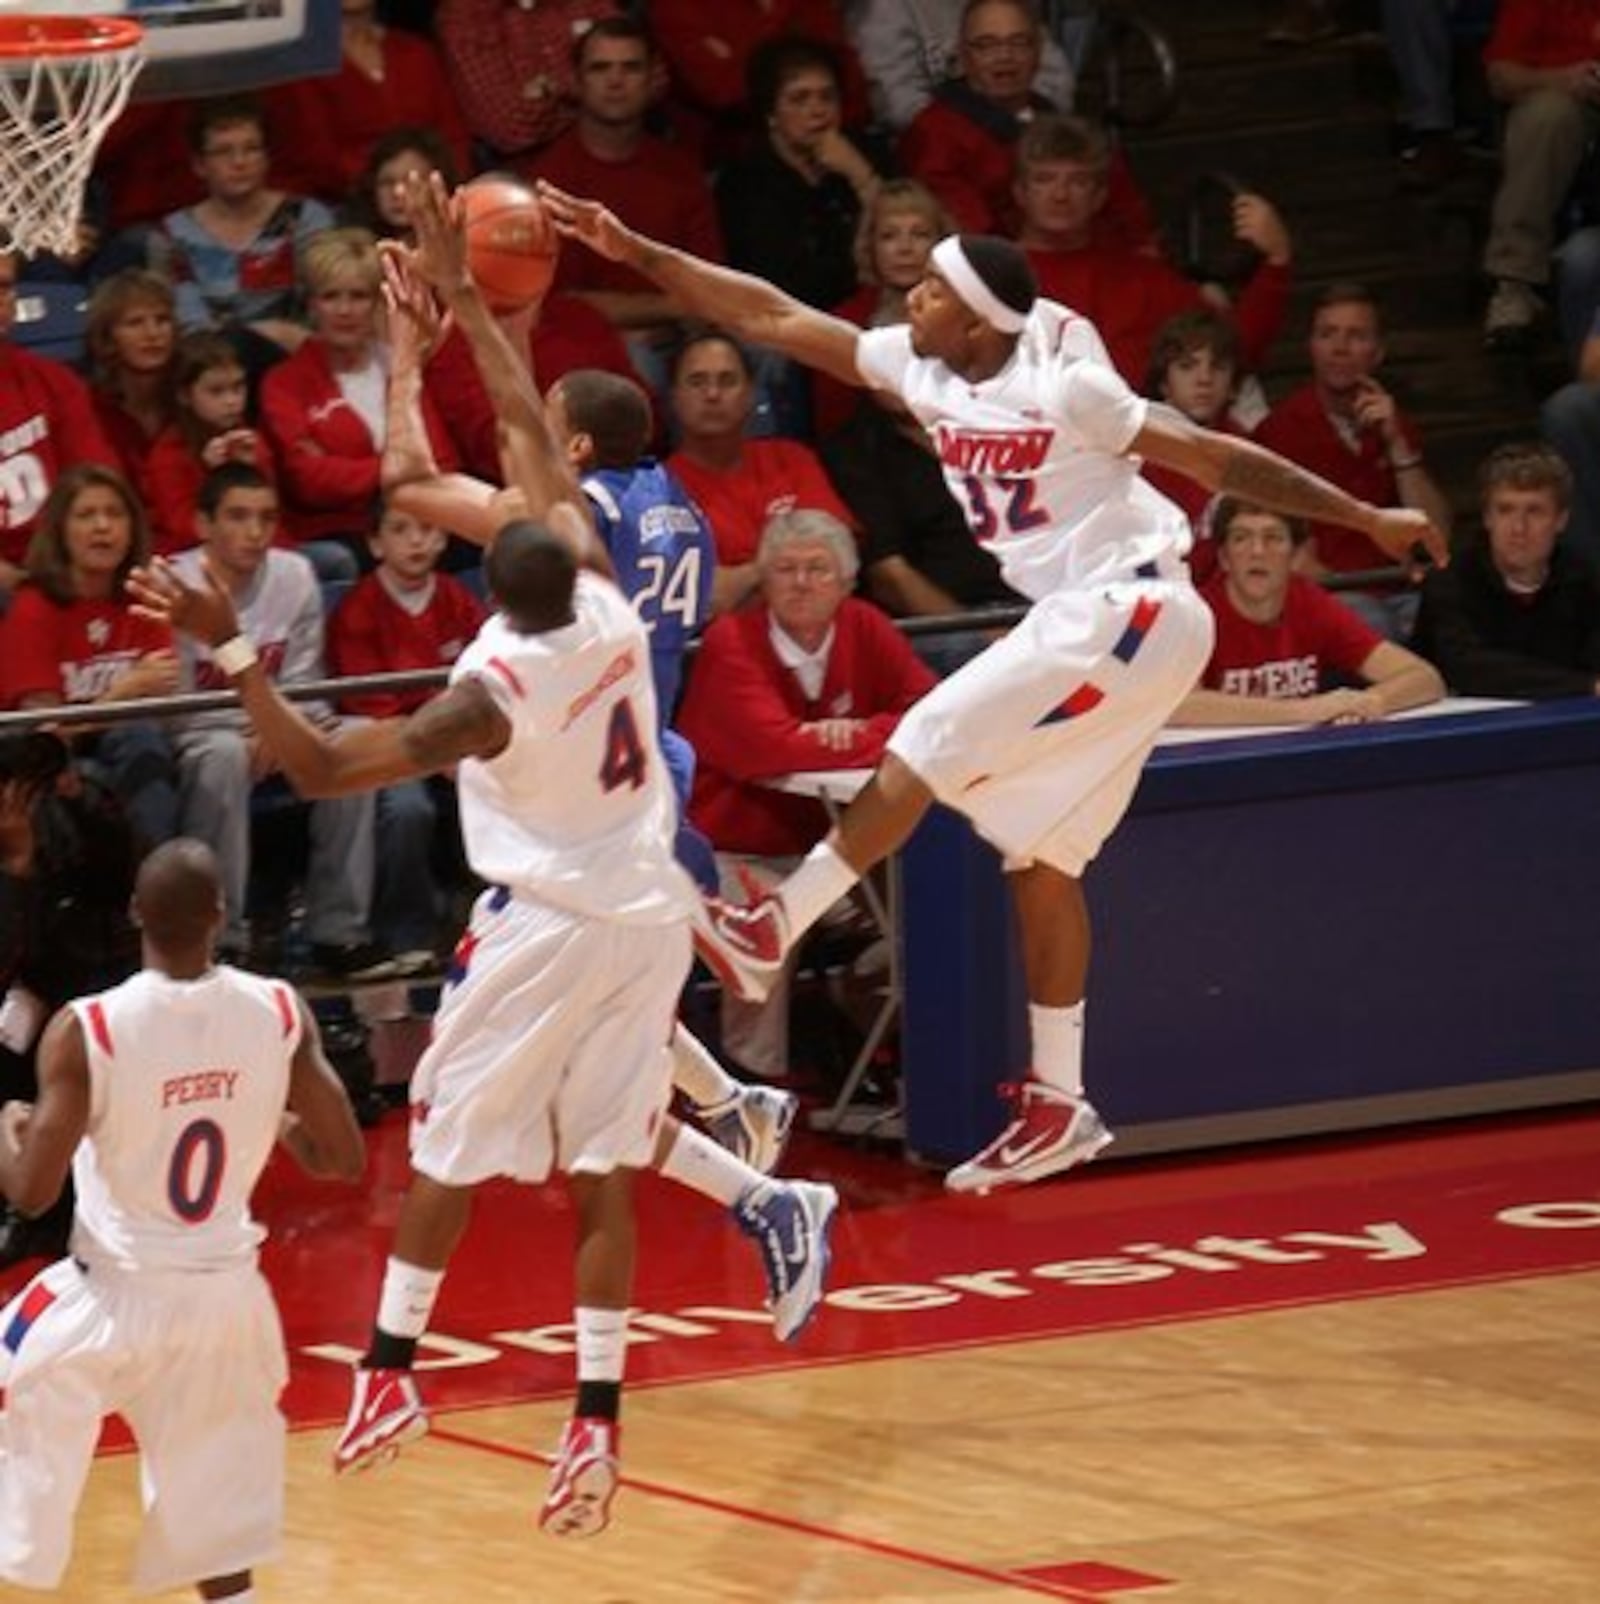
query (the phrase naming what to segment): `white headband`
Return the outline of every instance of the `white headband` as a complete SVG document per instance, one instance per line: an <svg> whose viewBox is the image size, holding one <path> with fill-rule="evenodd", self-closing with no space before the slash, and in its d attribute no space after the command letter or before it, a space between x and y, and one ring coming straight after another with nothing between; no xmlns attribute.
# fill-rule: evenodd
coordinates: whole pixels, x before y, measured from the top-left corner
<svg viewBox="0 0 1600 1604"><path fill-rule="evenodd" d="M965 304L1000 331L1009 334L1019 333L1025 326L1027 315L1004 303L988 286L969 262L957 236L949 234L934 247L930 256L931 264L946 280Z"/></svg>

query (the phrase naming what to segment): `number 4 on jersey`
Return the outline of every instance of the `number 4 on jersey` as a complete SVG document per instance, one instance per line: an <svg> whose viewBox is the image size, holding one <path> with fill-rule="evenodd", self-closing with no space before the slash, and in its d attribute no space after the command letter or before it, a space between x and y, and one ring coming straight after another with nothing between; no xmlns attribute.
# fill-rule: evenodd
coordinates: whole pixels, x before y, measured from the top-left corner
<svg viewBox="0 0 1600 1604"><path fill-rule="evenodd" d="M599 776L602 789L609 792L623 785L638 789L644 784L647 768L647 755L630 699L622 698L612 708L608 723L604 756Z"/></svg>

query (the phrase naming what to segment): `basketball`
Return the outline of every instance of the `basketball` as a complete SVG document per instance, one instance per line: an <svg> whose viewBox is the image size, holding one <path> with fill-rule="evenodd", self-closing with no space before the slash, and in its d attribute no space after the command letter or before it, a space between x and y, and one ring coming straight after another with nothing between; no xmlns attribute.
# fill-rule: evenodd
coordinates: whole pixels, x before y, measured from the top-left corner
<svg viewBox="0 0 1600 1604"><path fill-rule="evenodd" d="M544 296L555 274L560 238L533 189L515 179L488 174L466 184L461 191L464 203L467 258L471 274L491 308L498 312L516 311Z"/></svg>

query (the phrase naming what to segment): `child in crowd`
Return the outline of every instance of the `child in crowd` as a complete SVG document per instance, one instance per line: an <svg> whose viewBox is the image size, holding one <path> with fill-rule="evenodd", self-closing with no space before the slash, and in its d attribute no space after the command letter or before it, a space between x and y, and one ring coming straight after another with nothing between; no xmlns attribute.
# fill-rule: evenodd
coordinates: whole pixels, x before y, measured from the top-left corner
<svg viewBox="0 0 1600 1604"><path fill-rule="evenodd" d="M147 458L145 490L154 550L162 556L195 544L195 513L200 486L207 472L225 462L243 462L273 479L272 455L263 435L247 422L247 373L232 343L222 335L202 331L181 338L174 365L176 419L156 440Z"/></svg>
<svg viewBox="0 0 1600 1604"><path fill-rule="evenodd" d="M1266 404L1257 379L1239 374L1238 337L1231 319L1217 310L1197 309L1175 314L1160 329L1153 344L1145 394L1166 403L1199 425L1247 437L1265 414ZM1218 565L1211 521L1216 499L1198 483L1160 465L1146 464L1142 471L1147 480L1189 515L1195 540L1188 560L1196 584L1204 584L1215 574Z"/></svg>
<svg viewBox="0 0 1600 1604"><path fill-rule="evenodd" d="M449 667L481 626L486 610L465 584L437 568L448 544L444 531L392 506L384 509L367 543L376 568L356 582L334 610L328 628L329 667L339 677ZM446 911L445 882L461 883L466 872L460 849L453 781L442 775L387 786L376 794L377 872L373 911L374 935L393 954L399 968L418 968L431 958ZM340 710L349 715L384 718L412 710L438 691L435 685L405 691L359 693L343 698Z"/></svg>

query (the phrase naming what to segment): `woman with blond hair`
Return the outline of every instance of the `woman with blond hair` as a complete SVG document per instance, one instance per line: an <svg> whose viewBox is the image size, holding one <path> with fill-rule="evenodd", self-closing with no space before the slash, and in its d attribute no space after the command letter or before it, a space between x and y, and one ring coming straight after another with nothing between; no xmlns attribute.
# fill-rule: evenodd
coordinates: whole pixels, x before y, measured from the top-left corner
<svg viewBox="0 0 1600 1604"><path fill-rule="evenodd" d="M380 459L386 435L386 402L389 362L381 305L382 268L375 237L363 229L337 228L325 231L305 247L300 266L312 334L292 356L266 374L261 391L261 423L277 464L286 535L312 562L323 581L353 579L358 574L380 494ZM436 456L444 471L453 471L459 463L444 422L425 389L423 415Z"/></svg>

